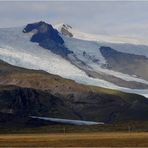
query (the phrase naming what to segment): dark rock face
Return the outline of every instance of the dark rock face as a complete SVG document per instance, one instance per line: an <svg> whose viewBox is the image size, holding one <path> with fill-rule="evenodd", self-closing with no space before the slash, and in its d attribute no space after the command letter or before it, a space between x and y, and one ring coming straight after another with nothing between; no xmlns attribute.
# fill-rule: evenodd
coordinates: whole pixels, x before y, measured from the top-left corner
<svg viewBox="0 0 148 148"><path fill-rule="evenodd" d="M9 113L14 114L20 116L24 116L37 115L37 116L41 115L54 117L57 116L66 117L66 115L67 113L67 116L71 116L74 118L76 118L72 111L70 110L68 106L65 106L64 101L59 98L49 93L38 90L33 89L29 88L21 88L13 86L9 86L8 89L2 90L0 92L0 112L5 113Z"/></svg>
<svg viewBox="0 0 148 148"><path fill-rule="evenodd" d="M71 37L73 37L73 35L69 30L69 28L73 28L71 26L63 24L62 28L61 29L61 33L66 36Z"/></svg>
<svg viewBox="0 0 148 148"><path fill-rule="evenodd" d="M56 94L52 95L51 93L38 90L29 88L22 88L13 86L9 86L5 88L0 90L0 112L6 114L10 113L19 116L28 116L32 115L39 116L55 117L60 118L74 119L89 120L96 121L111 122L131 120L148 120L148 100L141 96L135 95L131 95L127 100L127 97L122 97L114 95L105 94L89 92L87 93L78 93L66 95L64 96L60 94Z"/></svg>
<svg viewBox="0 0 148 148"><path fill-rule="evenodd" d="M108 58L111 57L115 58L118 59L116 58L121 59L125 59L129 61L131 59L142 59L146 60L147 58L144 56L137 55L125 53L120 52L113 49L109 47L105 47L103 46L99 48L101 49L100 50L103 55Z"/></svg>
<svg viewBox="0 0 148 148"><path fill-rule="evenodd" d="M148 120L147 114L148 108L148 100L145 98L141 98L140 100L140 96L133 95L129 96L128 100L124 95L123 97L119 96L104 94L100 93L96 93L91 92L89 93L83 94L68 99L71 106L75 109L75 111L81 115L82 119L87 120L93 120L106 122L106 123L119 121L138 120Z"/></svg>
<svg viewBox="0 0 148 148"><path fill-rule="evenodd" d="M135 75L144 79L148 80L148 58L144 56L140 55L136 55L127 53L123 53L115 50L109 47L102 46L101 48L100 46L100 51L105 58L108 64L106 66L107 68L124 73L132 75Z"/></svg>
<svg viewBox="0 0 148 148"><path fill-rule="evenodd" d="M71 53L72 53L71 51L67 49L64 45L64 41L60 36L57 30L52 27L52 25L46 23L41 21L41 22L30 24L29 24L24 28L23 32L26 33L30 32L34 30L35 30L35 32L31 39L32 42L37 42L42 47L50 50L54 53L58 54L62 56L66 56Z"/></svg>
<svg viewBox="0 0 148 148"><path fill-rule="evenodd" d="M73 53L73 52L67 49L64 45L58 44L52 40L48 39L44 40L38 44L42 47L50 50L52 51L52 52L62 56L63 57L67 57L67 55Z"/></svg>
<svg viewBox="0 0 148 148"><path fill-rule="evenodd" d="M31 39L32 42L41 42L47 39L53 40L55 42L59 44L63 44L64 42L62 38L58 35L58 31L52 27L52 25L46 23L41 21L41 22L30 24L29 24L25 27L23 32L26 33L30 32L35 29L37 30L37 33L34 34Z"/></svg>
<svg viewBox="0 0 148 148"><path fill-rule="evenodd" d="M29 24L24 28L23 32L26 33L30 32L35 29L39 28L43 23L44 25L44 22L40 21L42 22L32 23L34 24Z"/></svg>

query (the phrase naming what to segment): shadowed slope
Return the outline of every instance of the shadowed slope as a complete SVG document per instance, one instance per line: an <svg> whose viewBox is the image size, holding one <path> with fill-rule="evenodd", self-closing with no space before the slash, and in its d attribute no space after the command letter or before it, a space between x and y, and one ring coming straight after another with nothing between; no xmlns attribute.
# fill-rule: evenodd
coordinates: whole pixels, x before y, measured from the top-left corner
<svg viewBox="0 0 148 148"><path fill-rule="evenodd" d="M74 81L62 78L58 76L49 74L45 72L41 71L29 70L13 66L10 65L1 61L0 64L1 71L0 74L0 81L2 86L0 88L0 104L1 108L0 112L9 113L14 113L20 115L28 115L43 116L73 119L87 120L94 121L113 122L121 120L148 120L148 100L144 97L139 95L133 94L124 93L117 91L102 88L91 86L87 86L75 83Z"/></svg>

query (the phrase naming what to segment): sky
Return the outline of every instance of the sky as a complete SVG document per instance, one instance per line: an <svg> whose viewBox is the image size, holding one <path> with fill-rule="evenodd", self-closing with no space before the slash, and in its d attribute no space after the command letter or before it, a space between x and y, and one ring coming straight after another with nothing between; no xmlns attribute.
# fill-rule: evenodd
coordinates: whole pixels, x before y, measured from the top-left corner
<svg viewBox="0 0 148 148"><path fill-rule="evenodd" d="M129 1L100 1L74 1L45 1L31 1L27 2L20 1L22 2L14 1L16 2L6 1L0 1L0 28L4 27L21 26L30 23L42 20L52 24L65 23L70 25L74 28L81 31L89 33L110 35L119 36L132 37L144 39L148 40L148 1L143 2L137 1L139 2L133 1L129 2Z"/></svg>

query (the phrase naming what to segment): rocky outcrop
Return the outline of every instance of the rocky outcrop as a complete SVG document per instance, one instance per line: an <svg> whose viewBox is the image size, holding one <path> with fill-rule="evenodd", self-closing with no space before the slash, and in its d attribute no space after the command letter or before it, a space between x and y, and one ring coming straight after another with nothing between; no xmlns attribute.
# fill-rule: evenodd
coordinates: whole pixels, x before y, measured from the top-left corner
<svg viewBox="0 0 148 148"><path fill-rule="evenodd" d="M52 27L53 26L44 22L41 21L36 23L30 24L29 24L24 28L23 32L26 33L30 32L34 30L36 30L35 34L32 36L31 41L34 42L41 42L48 39L52 40L56 43L59 44L63 44L64 42L64 40L58 35L58 31Z"/></svg>
<svg viewBox="0 0 148 148"><path fill-rule="evenodd" d="M33 34L31 38L32 43L33 42L37 42L42 47L50 50L54 53L58 54L64 57L73 52L71 52L71 51L67 49L64 45L64 41L60 36L58 31L52 27L52 25L46 23L41 21L42 22L32 23L34 24L29 24L24 28L23 32L26 33L33 32Z"/></svg>
<svg viewBox="0 0 148 148"><path fill-rule="evenodd" d="M73 34L68 30L72 28L71 26L63 24L60 31L61 31L62 34L69 37L73 37Z"/></svg>
<svg viewBox="0 0 148 148"><path fill-rule="evenodd" d="M102 46L101 48L100 46L100 51L105 58L107 62L106 68L121 72L126 74L133 75L137 75L135 76L140 77L146 80L148 80L148 58L144 56L140 55L136 55L127 53L120 52L109 47Z"/></svg>
<svg viewBox="0 0 148 148"><path fill-rule="evenodd" d="M53 95L49 93L34 89L30 88L22 88L13 86L9 86L5 87L1 86L0 93L0 112L5 113L9 113L14 114L20 116L26 116L35 115L39 116L40 115L49 116L56 117L54 116L63 117L71 117L75 118L77 117L70 108L70 107L66 105L62 99Z"/></svg>
<svg viewBox="0 0 148 148"><path fill-rule="evenodd" d="M5 87L1 86L0 89L0 112L7 114L13 114L21 117L32 116L30 115L37 116L41 116L61 118L72 119L86 120L95 121L102 121L107 123L112 122L120 121L137 120L148 120L148 100L142 96L134 95L130 95L128 96L124 95L124 97L119 96L110 94L100 93L89 92L85 93L74 93L68 95L58 94L54 94L54 95L49 92L47 92L30 88L22 88L13 86L9 86Z"/></svg>

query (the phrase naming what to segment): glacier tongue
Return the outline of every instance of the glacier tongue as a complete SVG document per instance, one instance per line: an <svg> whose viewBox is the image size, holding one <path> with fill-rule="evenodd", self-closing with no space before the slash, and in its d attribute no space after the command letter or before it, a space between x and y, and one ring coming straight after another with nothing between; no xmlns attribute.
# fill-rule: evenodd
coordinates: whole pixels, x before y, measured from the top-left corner
<svg viewBox="0 0 148 148"><path fill-rule="evenodd" d="M92 70L96 72L103 73L108 75L112 75L122 79L126 81L134 81L143 83L148 84L148 81L138 78L131 76L127 74L124 74L120 72L114 71L110 69L102 68L102 65L105 64L106 64L105 58L102 55L99 49L100 48L100 44L96 42L92 41L88 41L72 38L66 37L62 35L61 35L64 40L64 42L66 46L69 50L73 51L73 52L77 58L83 62L87 66ZM78 61L74 61L75 63Z"/></svg>
<svg viewBox="0 0 148 148"><path fill-rule="evenodd" d="M57 74L63 76L68 77L72 75L85 75L85 73L73 65L68 61L63 58L62 57L52 53L50 50L47 50L39 46L38 45L38 44L30 42L30 38L31 34L26 34L22 33L22 29L24 28L16 28L12 29L2 29L2 32L0 29L0 55L1 59L11 64L22 67L33 69L41 69L53 74ZM10 35L11 33L11 37Z"/></svg>
<svg viewBox="0 0 148 148"><path fill-rule="evenodd" d="M89 78L84 72L60 56L53 53L39 46L35 43L30 42L30 38L32 34L26 34L22 33L23 28L19 27L21 28L14 28L0 29L0 59L1 59L13 65L15 65L21 67L32 69L43 70L48 72L52 74L56 74L62 76L62 77L72 79L78 82L80 82L88 84L93 80L93 78ZM96 80L100 87L101 86L108 87L112 86L111 87L115 86L115 85L106 81L97 79Z"/></svg>
<svg viewBox="0 0 148 148"><path fill-rule="evenodd" d="M117 50L122 52L134 54L147 56L148 58L148 41L146 40L132 38L117 36L102 35L96 34L91 34L82 32L72 28L73 27L69 28L68 27L68 31L73 34L73 38L85 41L90 41L97 42L101 45L99 46L109 46ZM61 29L64 24L62 23L61 24L57 24L53 26L56 28L60 33L61 31Z"/></svg>

